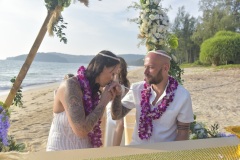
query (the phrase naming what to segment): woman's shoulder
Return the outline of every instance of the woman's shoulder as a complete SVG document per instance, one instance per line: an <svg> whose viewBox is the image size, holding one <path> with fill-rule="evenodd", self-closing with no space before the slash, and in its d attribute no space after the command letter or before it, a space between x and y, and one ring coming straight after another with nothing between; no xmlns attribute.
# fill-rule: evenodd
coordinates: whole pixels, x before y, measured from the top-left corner
<svg viewBox="0 0 240 160"><path fill-rule="evenodd" d="M78 77L72 77L70 78L65 80L61 82L60 87L65 87L69 85L78 85L79 87L79 82L77 78Z"/></svg>
<svg viewBox="0 0 240 160"><path fill-rule="evenodd" d="M77 78L76 77L72 77L72 78L67 79L61 82L59 87L58 90L58 91L63 92L61 91L65 92L65 90L73 90L71 89L77 90L75 89L81 90L81 88Z"/></svg>

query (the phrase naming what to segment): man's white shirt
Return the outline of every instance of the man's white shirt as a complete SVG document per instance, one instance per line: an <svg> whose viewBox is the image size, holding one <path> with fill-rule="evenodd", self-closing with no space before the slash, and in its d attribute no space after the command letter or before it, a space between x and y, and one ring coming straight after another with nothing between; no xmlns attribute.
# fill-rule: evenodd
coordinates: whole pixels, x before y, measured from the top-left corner
<svg viewBox="0 0 240 160"><path fill-rule="evenodd" d="M179 84L177 88L174 92L175 93L173 101L168 105L167 109L159 119L153 121L153 127L152 136L147 140L141 140L138 135L139 120L141 113L141 92L144 88L144 81L141 82L133 83L129 91L122 100L123 106L129 109L136 108L136 121L133 132L131 145L160 142L174 141L177 135L177 121L184 123L190 123L194 121L194 117L192 107L192 103L191 98L189 93L183 86ZM154 106L152 104L156 96L156 92L151 88L151 93L150 102L151 110L159 105L166 94L166 87L163 93L159 98Z"/></svg>

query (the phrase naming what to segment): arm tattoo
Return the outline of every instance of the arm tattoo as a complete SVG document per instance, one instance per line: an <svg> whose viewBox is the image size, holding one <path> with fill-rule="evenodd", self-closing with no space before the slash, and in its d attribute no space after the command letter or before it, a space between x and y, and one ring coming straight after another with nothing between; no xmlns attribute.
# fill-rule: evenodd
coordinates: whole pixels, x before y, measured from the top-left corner
<svg viewBox="0 0 240 160"><path fill-rule="evenodd" d="M67 108L70 118L74 125L77 129L78 130L82 132L87 132L87 133L91 131L98 121L102 116L104 112L104 106L96 106L96 108L87 116L86 117L85 110L83 104L83 99L82 101L83 94L79 85L78 81L75 79L70 79L65 83L67 84L65 98L67 106Z"/></svg>
<svg viewBox="0 0 240 160"><path fill-rule="evenodd" d="M189 130L190 128L190 126L188 125L182 125L178 124L177 127L178 130Z"/></svg>
<svg viewBox="0 0 240 160"><path fill-rule="evenodd" d="M116 96L113 101L112 106L112 119L116 120L119 119L123 118L123 117L131 110L127 108L123 106L122 107L121 100L121 96L119 95L120 96Z"/></svg>

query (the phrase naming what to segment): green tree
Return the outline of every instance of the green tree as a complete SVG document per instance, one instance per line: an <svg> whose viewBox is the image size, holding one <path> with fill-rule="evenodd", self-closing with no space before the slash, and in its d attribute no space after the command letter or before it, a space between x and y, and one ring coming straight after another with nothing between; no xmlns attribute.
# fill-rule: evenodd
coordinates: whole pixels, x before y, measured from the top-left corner
<svg viewBox="0 0 240 160"><path fill-rule="evenodd" d="M183 6L179 8L178 7L178 12L173 24L171 28L171 30L178 38L178 43L179 45L177 49L176 48L177 57L181 63L184 62L193 63L197 58L198 60L199 46L195 44L191 38L193 34L196 29L197 19L189 15L191 14L187 13L186 14L185 7Z"/></svg>
<svg viewBox="0 0 240 160"><path fill-rule="evenodd" d="M199 23L198 23L196 32L194 32L193 37L192 37L195 43L199 45L204 41L209 38L215 35L216 32L223 30L232 31L234 32L239 31L240 23L239 18L240 20L240 1L238 0L200 0L199 4L200 8L199 10L203 12L203 16L199 18Z"/></svg>
<svg viewBox="0 0 240 160"><path fill-rule="evenodd" d="M55 32L60 39L60 41L62 41L66 43L67 40L62 30L66 27L62 17L61 14L64 8L68 7L71 3L71 0L45 0L45 2L47 10L47 15L43 24L34 42L26 59L14 83L5 101L6 106L9 107L12 103L15 96L21 85L21 84L25 77L33 61L45 35L47 31L48 30L51 36ZM78 0L86 6L88 6L88 0ZM59 23L63 23L61 24L59 26Z"/></svg>

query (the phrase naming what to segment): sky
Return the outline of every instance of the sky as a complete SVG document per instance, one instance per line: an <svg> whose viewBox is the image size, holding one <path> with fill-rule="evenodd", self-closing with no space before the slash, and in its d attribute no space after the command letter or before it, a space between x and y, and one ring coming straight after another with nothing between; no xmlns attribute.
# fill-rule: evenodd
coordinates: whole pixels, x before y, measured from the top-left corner
<svg viewBox="0 0 240 160"><path fill-rule="evenodd" d="M77 55L95 55L102 50L109 50L116 54L145 54L146 50L145 46L138 47L137 45L140 41L137 37L139 30L137 24L130 22L126 19L138 17L139 12L132 9L128 12L127 7L131 5L133 1L140 2L137 0L89 0L89 7L85 7L82 3L78 2L72 4L62 12L63 20L68 23L67 27L64 31L68 40L67 44L60 42L57 36L52 37L46 34L37 52L56 52ZM0 60L19 55L24 54L28 54L47 15L47 10L45 6L44 0L0 0L0 36ZM178 8L184 5L186 12L195 17L199 17L198 4L199 0L163 0L161 3L164 8L171 8L168 13L168 15L171 23L176 16Z"/></svg>

